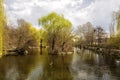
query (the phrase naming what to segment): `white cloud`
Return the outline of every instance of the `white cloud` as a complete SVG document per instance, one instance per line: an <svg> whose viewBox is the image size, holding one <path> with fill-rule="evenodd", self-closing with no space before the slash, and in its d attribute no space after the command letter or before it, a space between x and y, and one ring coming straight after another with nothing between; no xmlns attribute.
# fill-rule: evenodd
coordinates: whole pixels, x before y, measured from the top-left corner
<svg viewBox="0 0 120 80"><path fill-rule="evenodd" d="M31 22L33 25L38 26L38 18L40 18L42 16L46 15L51 12L53 11L61 14L65 14L63 15L70 20L70 21L74 24L72 25L76 27L77 25L84 24L84 23L89 21L93 23L93 25L100 25L104 27L104 29L108 30L109 28L108 29L111 20L111 16L112 12L118 10L120 4L120 0L11 0L5 0L6 9L8 18L14 23L17 19L22 18L26 20L27 21Z"/></svg>
<svg viewBox="0 0 120 80"><path fill-rule="evenodd" d="M108 31L109 27L112 17L112 15L113 11L117 11L119 7L120 3L120 0L96 0L95 3L90 7L94 7L94 8L90 15L91 15L90 19L94 25L100 25L104 27L104 29L107 29Z"/></svg>

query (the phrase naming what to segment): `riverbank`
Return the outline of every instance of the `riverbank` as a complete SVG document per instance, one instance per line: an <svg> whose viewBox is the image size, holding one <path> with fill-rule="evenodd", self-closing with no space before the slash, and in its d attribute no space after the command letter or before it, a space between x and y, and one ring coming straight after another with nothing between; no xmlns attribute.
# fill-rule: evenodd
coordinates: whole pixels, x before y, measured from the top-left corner
<svg viewBox="0 0 120 80"><path fill-rule="evenodd" d="M86 46L88 47L82 47L85 49L92 50L90 51L96 52L103 55L109 55L116 58L116 59L120 60L120 50L118 49L114 49L106 48L94 47L90 47Z"/></svg>

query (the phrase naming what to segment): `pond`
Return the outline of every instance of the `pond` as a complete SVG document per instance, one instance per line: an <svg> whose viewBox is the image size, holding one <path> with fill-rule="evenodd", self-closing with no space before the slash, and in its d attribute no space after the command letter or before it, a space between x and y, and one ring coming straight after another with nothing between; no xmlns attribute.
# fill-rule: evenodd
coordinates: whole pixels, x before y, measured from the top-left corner
<svg viewBox="0 0 120 80"><path fill-rule="evenodd" d="M16 56L10 56L4 57L0 59L0 80L120 80L120 63L117 63L115 59L113 57L109 56L104 56L100 54L92 52L88 50L78 50L77 52L70 54L51 55L48 55L45 51L42 56L38 54L36 55Z"/></svg>

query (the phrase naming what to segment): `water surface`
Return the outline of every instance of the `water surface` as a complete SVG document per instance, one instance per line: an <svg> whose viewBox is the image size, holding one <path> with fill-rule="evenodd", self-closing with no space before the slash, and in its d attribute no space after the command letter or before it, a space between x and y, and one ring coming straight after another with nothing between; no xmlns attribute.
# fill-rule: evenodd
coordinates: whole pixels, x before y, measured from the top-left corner
<svg viewBox="0 0 120 80"><path fill-rule="evenodd" d="M120 80L120 63L117 63L115 59L113 57L109 56L104 56L100 54L95 53L87 50L80 50L78 51L74 51L76 52L71 54L57 55L48 55L47 53L43 53L43 55L38 55L40 54L35 55L17 56L12 56L4 57L0 59L0 80Z"/></svg>

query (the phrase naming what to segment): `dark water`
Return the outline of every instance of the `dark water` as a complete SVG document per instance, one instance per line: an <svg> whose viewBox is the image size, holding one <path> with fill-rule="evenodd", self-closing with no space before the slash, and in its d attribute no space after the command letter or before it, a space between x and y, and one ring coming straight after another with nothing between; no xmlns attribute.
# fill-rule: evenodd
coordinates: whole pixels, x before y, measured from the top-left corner
<svg viewBox="0 0 120 80"><path fill-rule="evenodd" d="M113 57L107 56L103 56L99 54L86 50L79 50L77 54L75 50L75 53L64 55L47 55L46 51L45 53L44 51L43 55L36 55L18 56L10 56L0 59L0 80L120 80L120 63L116 61Z"/></svg>

